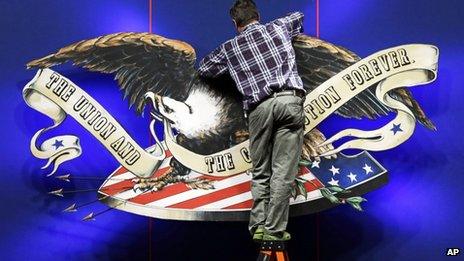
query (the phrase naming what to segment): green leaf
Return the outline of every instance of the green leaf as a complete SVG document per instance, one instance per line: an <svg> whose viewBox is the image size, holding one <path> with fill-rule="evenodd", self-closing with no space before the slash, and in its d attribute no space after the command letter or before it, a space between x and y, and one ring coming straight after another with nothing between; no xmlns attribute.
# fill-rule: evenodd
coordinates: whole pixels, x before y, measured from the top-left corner
<svg viewBox="0 0 464 261"><path fill-rule="evenodd" d="M303 159L301 159L300 158L299 165L307 166L313 164L311 162Z"/></svg>
<svg viewBox="0 0 464 261"><path fill-rule="evenodd" d="M353 197L347 198L347 201L350 203L360 203L364 201L368 201L366 199L358 196Z"/></svg>
<svg viewBox="0 0 464 261"><path fill-rule="evenodd" d="M344 189L338 186L332 186L327 188L331 190L331 191L338 192L343 192L344 190Z"/></svg>
<svg viewBox="0 0 464 261"><path fill-rule="evenodd" d="M296 193L297 188L295 187L296 186L292 187L291 191L291 195L293 199L296 199L297 195L297 191Z"/></svg>
<svg viewBox="0 0 464 261"><path fill-rule="evenodd" d="M307 192L305 187L303 183L298 182L297 184L300 194L304 196L305 198L306 200L307 198Z"/></svg>
<svg viewBox="0 0 464 261"><path fill-rule="evenodd" d="M360 205L359 203L353 203L349 202L350 205L354 208L359 211L363 211L363 210Z"/></svg>
<svg viewBox="0 0 464 261"><path fill-rule="evenodd" d="M341 203L340 199L333 195L333 194L329 189L325 188L321 188L319 189L322 195L323 196L328 199L331 203L335 204L339 204Z"/></svg>
<svg viewBox="0 0 464 261"><path fill-rule="evenodd" d="M324 197L330 196L331 194L331 193L328 189L324 188L321 188L319 189L321 193Z"/></svg>
<svg viewBox="0 0 464 261"><path fill-rule="evenodd" d="M331 195L327 197L331 202L335 204L336 203L341 203L339 199L336 197L332 195Z"/></svg>

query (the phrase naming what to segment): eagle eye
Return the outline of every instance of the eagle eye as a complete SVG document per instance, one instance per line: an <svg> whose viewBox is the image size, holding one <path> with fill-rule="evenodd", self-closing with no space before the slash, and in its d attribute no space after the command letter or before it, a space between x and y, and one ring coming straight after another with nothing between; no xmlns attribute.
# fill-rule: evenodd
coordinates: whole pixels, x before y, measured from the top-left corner
<svg viewBox="0 0 464 261"><path fill-rule="evenodd" d="M165 105L164 104L164 109L167 113L171 113L175 111L169 107Z"/></svg>

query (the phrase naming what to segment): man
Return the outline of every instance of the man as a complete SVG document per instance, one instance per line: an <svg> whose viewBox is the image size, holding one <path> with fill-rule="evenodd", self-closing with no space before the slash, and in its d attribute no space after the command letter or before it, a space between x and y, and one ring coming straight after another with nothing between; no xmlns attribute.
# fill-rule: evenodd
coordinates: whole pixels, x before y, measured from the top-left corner
<svg viewBox="0 0 464 261"><path fill-rule="evenodd" d="M288 222L289 204L291 189L298 171L298 164L303 142L304 121L303 104L306 92L303 88L303 83L297 72L294 52L291 41L296 36L302 31L303 14L299 12L292 13L287 16L263 25L259 23L259 15L255 3L250 0L237 0L229 11L238 32L236 37L224 43L203 59L200 63L199 73L206 77L216 77L223 73L229 72L243 96L243 108L248 121L250 144L250 154L253 168L251 190L254 202L250 215L249 228L254 240L278 241L290 239L290 234L285 231Z"/></svg>

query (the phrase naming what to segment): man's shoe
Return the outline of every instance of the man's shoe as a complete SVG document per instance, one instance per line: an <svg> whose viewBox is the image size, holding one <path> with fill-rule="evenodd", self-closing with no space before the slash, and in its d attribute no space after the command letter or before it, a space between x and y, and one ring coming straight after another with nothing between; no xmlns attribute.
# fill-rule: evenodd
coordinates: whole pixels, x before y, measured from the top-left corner
<svg viewBox="0 0 464 261"><path fill-rule="evenodd" d="M287 241L291 239L291 234L285 231L284 231L274 235L273 235L265 233L262 238L263 241Z"/></svg>
<svg viewBox="0 0 464 261"><path fill-rule="evenodd" d="M253 240L255 241L259 241L263 240L264 228L263 226L258 226L258 227L255 231L253 235Z"/></svg>

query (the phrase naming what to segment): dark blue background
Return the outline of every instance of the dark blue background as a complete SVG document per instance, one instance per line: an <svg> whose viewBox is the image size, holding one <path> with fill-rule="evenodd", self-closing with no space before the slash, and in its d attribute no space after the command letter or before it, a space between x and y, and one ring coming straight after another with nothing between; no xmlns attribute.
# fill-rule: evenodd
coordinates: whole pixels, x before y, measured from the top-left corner
<svg viewBox="0 0 464 261"><path fill-rule="evenodd" d="M413 90L415 96L438 127L436 133L418 126L412 138L391 151L372 153L389 171L390 181L385 187L368 194L364 212L358 212L344 205L318 214L291 219L289 228L294 238L289 250L292 260L438 260L443 258L447 247L460 247L464 252L464 213L462 199L463 181L463 143L462 139L464 99L462 66L464 53L461 47L463 42L462 13L464 2L458 0L436 1L412 0L406 1L354 0L350 1L324 0L321 4L321 37L357 52L362 57L384 48L407 43L427 43L437 45L441 53L438 79L433 83ZM36 73L25 69L26 62L47 54L75 41L121 31L148 31L148 2L123 0L28 1L0 1L1 99L1 214L0 260L115 260L119 259L154 260L255 260L256 250L249 238L245 223L186 222L157 220L112 210L91 223L79 221L89 212L104 210L105 206L98 203L72 214L60 212L73 202L84 203L95 199L95 193L86 193L57 199L45 193L49 190L63 186L67 189L97 188L101 181L61 183L46 177L40 167L44 162L33 158L28 149L30 139L35 131L50 124L50 120L25 105L21 95L22 86ZM228 16L228 8L232 2L212 0L180 1L154 1L154 33L189 42L195 47L199 58L235 34ZM57 70L82 87L111 112L142 145L149 145L148 119L136 117L134 111L129 111L112 77L63 66ZM52 134L77 134L82 139L83 157L63 165L60 173L106 177L118 164L102 146L70 118ZM294 1L260 0L262 20L268 21L294 10L301 10L306 14L305 27L308 34L315 33L315 1ZM361 124L365 128L379 126L381 122L349 121L333 117L322 124L322 128L328 136L343 128Z"/></svg>

